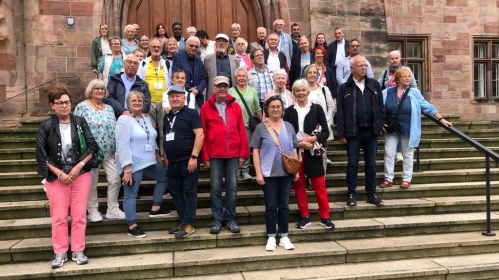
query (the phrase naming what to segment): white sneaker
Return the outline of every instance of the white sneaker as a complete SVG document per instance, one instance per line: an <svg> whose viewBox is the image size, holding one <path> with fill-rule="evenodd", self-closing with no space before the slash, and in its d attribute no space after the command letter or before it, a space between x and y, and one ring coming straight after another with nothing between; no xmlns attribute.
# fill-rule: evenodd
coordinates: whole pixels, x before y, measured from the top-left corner
<svg viewBox="0 0 499 280"><path fill-rule="evenodd" d="M249 173L248 171L244 171L243 173L242 171L242 176L241 176L243 180L248 180L252 179L252 177Z"/></svg>
<svg viewBox="0 0 499 280"><path fill-rule="evenodd" d="M266 251L274 251L276 247L276 241L275 237L269 237L265 248Z"/></svg>
<svg viewBox="0 0 499 280"><path fill-rule="evenodd" d="M327 164L329 165L333 165L333 162L329 159L327 159Z"/></svg>
<svg viewBox="0 0 499 280"><path fill-rule="evenodd" d="M99 222L103 220L100 212L96 211L92 211L94 212L90 212L87 216L87 219L92 222Z"/></svg>
<svg viewBox="0 0 499 280"><path fill-rule="evenodd" d="M115 208L110 211L109 208L105 216L107 220L108 219L118 219L122 220L126 219L126 217L125 213L118 208Z"/></svg>
<svg viewBox="0 0 499 280"><path fill-rule="evenodd" d="M403 155L401 153L397 153L395 159L397 161L403 161Z"/></svg>
<svg viewBox="0 0 499 280"><path fill-rule="evenodd" d="M293 250L295 247L291 242L289 238L286 236L280 238L279 246L280 246L287 250Z"/></svg>

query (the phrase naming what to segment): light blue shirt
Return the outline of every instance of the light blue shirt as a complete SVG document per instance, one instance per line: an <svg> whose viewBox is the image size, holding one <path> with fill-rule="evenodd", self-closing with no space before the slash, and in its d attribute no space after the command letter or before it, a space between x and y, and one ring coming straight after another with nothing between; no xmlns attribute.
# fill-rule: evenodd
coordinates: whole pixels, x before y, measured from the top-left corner
<svg viewBox="0 0 499 280"><path fill-rule="evenodd" d="M293 54L293 45L292 40L290 35L285 33L286 32L281 32L280 36L280 40L278 48L278 50L284 53L286 57L288 67L290 67L291 63L291 59Z"/></svg>
<svg viewBox="0 0 499 280"><path fill-rule="evenodd" d="M351 73L350 62L350 56L346 57L337 64L336 77L337 83L338 81L338 85L345 83L348 79ZM374 78L374 74L373 73L372 68L368 60L366 59L367 66L367 70L366 74L368 78Z"/></svg>
<svg viewBox="0 0 499 280"><path fill-rule="evenodd" d="M118 174L122 174L124 166L131 165L132 172L138 171L157 163L156 154L157 145L155 140L157 136L157 132L153 127L149 118L144 116L139 120L140 125L134 117L131 117L122 115L118 119L115 130L116 142L116 152L115 156L118 172ZM149 142L146 132L142 126L144 126L144 121L149 133ZM146 144L150 144L152 148L148 151L146 151Z"/></svg>
<svg viewBox="0 0 499 280"><path fill-rule="evenodd" d="M437 109L424 98L418 89L410 88L405 102L410 99L411 107L411 119L409 141L409 147L414 148L418 147L421 137L421 112L423 112L430 115L434 115L438 113ZM385 105L386 100L387 92L388 88L382 91L383 97L383 101Z"/></svg>
<svg viewBox="0 0 499 280"><path fill-rule="evenodd" d="M126 55L133 53L134 50L137 49L138 45L136 41L134 39L134 44L130 45L128 43L125 39L122 39L122 44L121 48L122 52Z"/></svg>
<svg viewBox="0 0 499 280"><path fill-rule="evenodd" d="M136 76L131 80L129 80L127 75L124 73L122 73L121 76L121 78L124 84L125 90L125 100L126 100L130 92L132 86L135 82L136 78ZM125 101L124 108L128 109L127 107L127 103Z"/></svg>

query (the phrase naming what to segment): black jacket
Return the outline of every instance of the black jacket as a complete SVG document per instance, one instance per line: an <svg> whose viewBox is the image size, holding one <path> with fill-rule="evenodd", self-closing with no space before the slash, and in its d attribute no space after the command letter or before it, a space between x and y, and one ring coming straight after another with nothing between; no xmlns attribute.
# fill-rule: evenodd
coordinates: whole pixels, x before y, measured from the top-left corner
<svg viewBox="0 0 499 280"><path fill-rule="evenodd" d="M353 79L353 75L350 75L346 83L339 85L337 103L337 114L336 112L338 138L344 138L357 135L358 131L357 126L356 111L357 87ZM383 99L380 86L377 80L370 78L366 76L364 94L365 98L371 98L370 102L373 106L372 111L373 111L372 120L374 121L372 125L374 129L373 132L375 135L379 135L385 122L385 108L383 103Z"/></svg>
<svg viewBox="0 0 499 280"><path fill-rule="evenodd" d="M313 130L317 127L318 123L322 127L322 131L317 135L318 140L316 140L320 143L325 143L329 136L329 132L326 118L324 111L320 105L312 103L309 113L305 117L304 123L303 127L304 133L311 135ZM322 161L322 157L316 156L311 155L310 151L306 150L304 153L305 157L304 158L305 175L309 177L317 177L325 175ZM283 119L288 122L292 124L296 132L299 132L299 127L298 114L294 106L289 106L285 111Z"/></svg>
<svg viewBox="0 0 499 280"><path fill-rule="evenodd" d="M300 52L293 54L293 55L291 59L291 64L289 73L290 87L292 88L293 83L297 80L301 78L301 52ZM312 53L310 53L310 64L311 64L315 63L312 57Z"/></svg>
<svg viewBox="0 0 499 280"><path fill-rule="evenodd" d="M62 170L62 152L61 137L58 119L57 116L52 116L51 118L44 121L41 124L38 131L36 143L36 148L37 172L49 182L51 182L57 179L57 174L52 173L48 168L48 163ZM72 143L78 159L76 163L77 164L93 152L94 157L82 168L82 172L87 172L94 168L98 167L98 162L96 159L99 148L98 144L96 143L85 119L81 117L70 115L71 121L71 135ZM87 145L87 149L85 153L81 154L80 141L77 132L77 124L81 127L83 131Z"/></svg>
<svg viewBox="0 0 499 280"><path fill-rule="evenodd" d="M122 73L118 73L109 77L109 81L107 87L109 94L104 100L104 102L112 107L114 111L116 119L118 119L126 109L125 109L124 105L126 102L126 93L125 86L121 78ZM148 84L144 81L138 76L136 76L136 79L130 90L131 91L138 91L142 93L145 97L143 110L141 111L144 113L148 113L150 109L151 95L149 89Z"/></svg>
<svg viewBox="0 0 499 280"><path fill-rule="evenodd" d="M335 66L337 50L337 42L336 40L329 44L329 45L327 49L327 56L324 61L325 65L329 67L333 70L335 75L336 75L336 66ZM345 39L344 50L347 57L348 55L348 50L350 42L350 41Z"/></svg>

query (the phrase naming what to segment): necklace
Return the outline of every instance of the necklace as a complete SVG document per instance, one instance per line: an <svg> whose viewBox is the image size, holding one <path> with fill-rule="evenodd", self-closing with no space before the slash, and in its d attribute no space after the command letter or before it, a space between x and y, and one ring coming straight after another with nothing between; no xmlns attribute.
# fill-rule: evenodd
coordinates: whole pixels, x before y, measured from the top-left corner
<svg viewBox="0 0 499 280"><path fill-rule="evenodd" d="M104 107L102 103L101 103L99 107L95 102L94 104L94 102L91 98L91 102L96 109L98 110L102 110Z"/></svg>

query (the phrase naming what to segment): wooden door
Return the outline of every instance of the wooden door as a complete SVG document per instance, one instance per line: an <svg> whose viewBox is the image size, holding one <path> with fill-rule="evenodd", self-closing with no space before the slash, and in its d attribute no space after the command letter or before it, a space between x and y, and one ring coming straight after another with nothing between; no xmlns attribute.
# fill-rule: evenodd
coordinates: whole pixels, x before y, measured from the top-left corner
<svg viewBox="0 0 499 280"><path fill-rule="evenodd" d="M199 30L203 29L209 34L209 38L213 40L218 33L224 33L230 37L230 25L238 22L241 26L241 37L245 38L249 43L256 40L256 29L258 26L257 19L251 0L236 0L232 1L224 0L131 0L129 3L127 21L129 23L138 23L140 27L140 33L152 36L155 34L155 28L156 24L161 23L165 24L169 36L173 35L171 25L175 22L182 22L184 38L186 36L185 29L189 26L194 26Z"/></svg>

